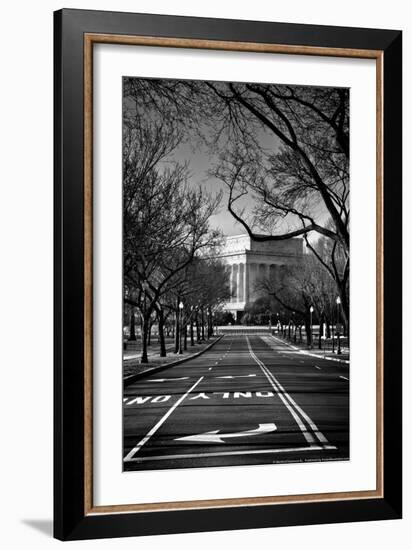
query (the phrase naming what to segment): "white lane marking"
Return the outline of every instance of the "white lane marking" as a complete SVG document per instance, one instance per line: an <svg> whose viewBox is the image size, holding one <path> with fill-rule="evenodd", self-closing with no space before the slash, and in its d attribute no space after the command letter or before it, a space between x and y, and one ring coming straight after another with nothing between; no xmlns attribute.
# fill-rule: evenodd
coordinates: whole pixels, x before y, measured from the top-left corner
<svg viewBox="0 0 412 550"><path fill-rule="evenodd" d="M315 368L319 370L321 370L321 367L315 365Z"/></svg>
<svg viewBox="0 0 412 550"><path fill-rule="evenodd" d="M319 441L324 444L329 444L328 440L309 416L293 399L285 390L278 380L274 377L272 373L268 370L269 375L273 378L278 385L282 392L284 392L285 396L300 414L306 421L309 425Z"/></svg>
<svg viewBox="0 0 412 550"><path fill-rule="evenodd" d="M286 391L279 381L255 355L256 360L261 363L262 370L266 370L269 376L273 381L280 389L283 394L288 400L295 409L307 422L319 441L324 444L329 444L328 440L309 416L293 399ZM248 342L251 354L254 354L250 346L249 339ZM278 394L280 397L281 395L279 392Z"/></svg>
<svg viewBox="0 0 412 550"><path fill-rule="evenodd" d="M273 449L251 450L229 451L223 451L208 453L195 453L154 456L148 456L130 459L129 462L136 462L155 461L173 459L185 459L214 457L225 456L247 455L264 454L271 454L316 451L319 450L336 450L336 447L332 445L314 445L307 447L302 447L280 448Z"/></svg>
<svg viewBox="0 0 412 550"><path fill-rule="evenodd" d="M340 376L338 377L347 381L349 381L349 379L348 378L343 376Z"/></svg>
<svg viewBox="0 0 412 550"><path fill-rule="evenodd" d="M210 370L208 371L212 370L212 368L211 366L208 370Z"/></svg>
<svg viewBox="0 0 412 550"><path fill-rule="evenodd" d="M271 376L274 381L279 387L289 401L306 421L309 425L319 441L325 445L329 444L328 440L309 416L293 399L285 390L281 384L262 362L263 367L268 371L269 376Z"/></svg>
<svg viewBox="0 0 412 550"><path fill-rule="evenodd" d="M293 345L283 341L273 335L269 336L265 336L261 337L265 342L269 343L271 338L277 341L280 345L279 347L282 348L282 346L287 346L292 349L298 352L299 354L300 350L300 349ZM282 350L283 353L293 353L291 352L286 350Z"/></svg>
<svg viewBox="0 0 412 550"><path fill-rule="evenodd" d="M320 359L338 362L342 364L350 364L349 360L340 359L329 357L325 357L321 355L320 355L297 348L288 343L281 340L273 335L272 334L271 338L286 346L288 346L294 350L298 353L313 357ZM285 353L293 353L295 352L289 351L285 351ZM271 337L261 337L264 338L268 339Z"/></svg>
<svg viewBox="0 0 412 550"><path fill-rule="evenodd" d="M254 374L250 374L246 375L235 375L219 376L215 378L226 379L243 378L255 377L258 375Z"/></svg>
<svg viewBox="0 0 412 550"><path fill-rule="evenodd" d="M143 438L128 454L124 459L125 463L126 462L133 460L134 455L138 452L167 419L173 412L185 399L195 388L199 383L203 380L204 376L201 376L189 390L177 400L174 404L157 423Z"/></svg>
<svg viewBox="0 0 412 550"><path fill-rule="evenodd" d="M233 438L255 436L260 434L274 432L277 428L274 423L267 423L265 424L259 424L258 428L238 432L226 433L219 433L219 430L215 430L198 434L197 434L175 438L175 441L192 441L197 442L220 443L225 443L224 439L229 439Z"/></svg>
<svg viewBox="0 0 412 550"><path fill-rule="evenodd" d="M173 381L177 381L189 379L189 377L182 377L178 378L173 378L155 379L149 379L148 382L158 382Z"/></svg>
<svg viewBox="0 0 412 550"><path fill-rule="evenodd" d="M312 435L307 431L306 427L299 416L291 406L285 398L279 391L279 389L263 367L263 363L258 359L252 350L248 336L246 336L249 352L251 356L259 366L265 375L271 385L281 400L295 420L299 427L304 437L309 444L310 445L314 445L315 441Z"/></svg>

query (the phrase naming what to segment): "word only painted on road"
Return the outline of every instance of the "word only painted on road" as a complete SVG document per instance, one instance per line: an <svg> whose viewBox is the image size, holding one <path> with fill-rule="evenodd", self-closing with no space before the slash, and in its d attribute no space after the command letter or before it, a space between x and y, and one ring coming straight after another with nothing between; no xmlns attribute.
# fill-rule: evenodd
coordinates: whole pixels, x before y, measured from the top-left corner
<svg viewBox="0 0 412 550"><path fill-rule="evenodd" d="M262 398L267 398L274 397L274 392L270 391L244 391L242 392L202 392L194 394L187 398L186 401L207 401L213 399L241 399ZM143 396L127 397L123 398L123 401L126 406L133 405L164 403L168 401L172 398L172 395L159 395L157 396Z"/></svg>

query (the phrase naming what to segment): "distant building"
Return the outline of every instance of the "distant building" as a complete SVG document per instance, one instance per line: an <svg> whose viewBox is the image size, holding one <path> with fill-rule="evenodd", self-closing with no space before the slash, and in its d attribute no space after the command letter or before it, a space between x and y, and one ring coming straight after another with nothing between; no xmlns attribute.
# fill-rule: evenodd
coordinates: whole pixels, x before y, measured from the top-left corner
<svg viewBox="0 0 412 550"><path fill-rule="evenodd" d="M221 251L219 257L231 267L230 276L231 300L223 306L224 310L231 312L236 320L240 318L247 303L255 301L261 294L255 287L257 280L269 278L273 280L281 277L282 270L287 266L300 263L303 258L303 240L299 238L277 241L265 241L261 242L252 240L247 234L227 236Z"/></svg>

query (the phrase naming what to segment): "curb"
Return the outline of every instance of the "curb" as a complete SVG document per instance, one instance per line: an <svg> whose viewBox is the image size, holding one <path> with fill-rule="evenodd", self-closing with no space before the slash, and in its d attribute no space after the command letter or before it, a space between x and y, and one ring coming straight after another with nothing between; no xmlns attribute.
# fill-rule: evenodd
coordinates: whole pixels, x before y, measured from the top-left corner
<svg viewBox="0 0 412 550"><path fill-rule="evenodd" d="M303 350L300 350L300 353L314 357L319 359L332 361L347 364L351 363L350 362L349 360L340 359L329 357L324 356L311 353L307 352Z"/></svg>
<svg viewBox="0 0 412 550"><path fill-rule="evenodd" d="M219 341L224 337L222 335L213 341L207 346L202 350L194 354L170 363L151 368L143 372L130 375L123 379L123 387L126 387L137 380L145 377L152 374L183 363L194 358L198 357L211 348Z"/></svg>
<svg viewBox="0 0 412 550"><path fill-rule="evenodd" d="M346 364L350 364L350 360L339 359L335 358L327 357L309 352L296 347L284 341L277 337L276 337L272 334L272 338L281 342L286 345L295 350L299 353L313 357L324 360L327 360L341 363Z"/></svg>
<svg viewBox="0 0 412 550"><path fill-rule="evenodd" d="M136 354L131 356L125 357L124 356L123 361L128 361L138 359L141 355L141 353L136 353ZM166 346L166 351L169 351L173 349L175 347L170 345L167 348ZM158 353L154 354L157 355L157 354Z"/></svg>

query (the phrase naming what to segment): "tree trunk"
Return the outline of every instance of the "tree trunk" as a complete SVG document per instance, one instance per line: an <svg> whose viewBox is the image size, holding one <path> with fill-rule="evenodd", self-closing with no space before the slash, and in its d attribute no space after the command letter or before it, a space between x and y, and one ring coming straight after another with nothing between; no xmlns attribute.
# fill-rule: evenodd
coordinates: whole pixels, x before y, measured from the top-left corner
<svg viewBox="0 0 412 550"><path fill-rule="evenodd" d="M197 343L200 343L201 339L200 329L199 322L199 316L197 311L196 314L196 327Z"/></svg>
<svg viewBox="0 0 412 550"><path fill-rule="evenodd" d="M184 351L187 351L187 322L184 323L183 332L183 347Z"/></svg>
<svg viewBox="0 0 412 550"><path fill-rule="evenodd" d="M151 335L152 323L151 318L149 318L148 325L148 331L147 344L149 348L151 344Z"/></svg>
<svg viewBox="0 0 412 550"><path fill-rule="evenodd" d="M163 310L159 307L158 314L158 327L159 335L160 353L160 357L166 357L166 347L165 343L164 326L164 317Z"/></svg>
<svg viewBox="0 0 412 550"><path fill-rule="evenodd" d="M305 328L307 343L307 345L310 349L312 346L312 328L310 322L310 316L309 318L305 318L304 325L305 323Z"/></svg>
<svg viewBox="0 0 412 550"><path fill-rule="evenodd" d="M208 336L209 338L213 336L213 322L211 308L209 308L208 323Z"/></svg>
<svg viewBox="0 0 412 550"><path fill-rule="evenodd" d="M203 342L205 340L205 336L204 317L204 310L202 306L201 311L201 328L202 335L201 337Z"/></svg>
<svg viewBox="0 0 412 550"><path fill-rule="evenodd" d="M136 341L135 326L135 316L134 309L132 306L130 316L130 328L129 341Z"/></svg>
<svg viewBox="0 0 412 550"><path fill-rule="evenodd" d="M147 353L148 339L149 321L149 318L150 317L146 316L142 318L142 346L141 363L148 363L148 357Z"/></svg>
<svg viewBox="0 0 412 550"><path fill-rule="evenodd" d="M191 346L193 346L195 345L194 340L193 320L191 317L190 322L190 338Z"/></svg>

